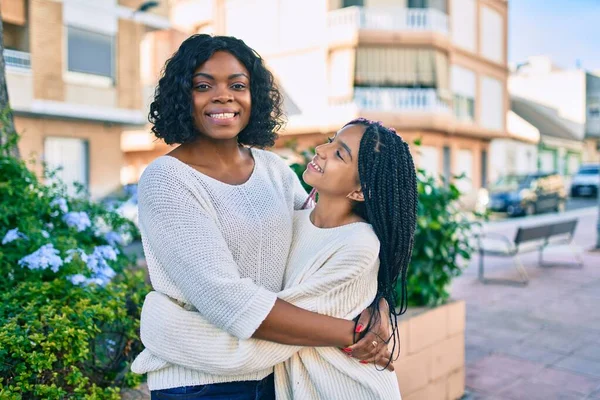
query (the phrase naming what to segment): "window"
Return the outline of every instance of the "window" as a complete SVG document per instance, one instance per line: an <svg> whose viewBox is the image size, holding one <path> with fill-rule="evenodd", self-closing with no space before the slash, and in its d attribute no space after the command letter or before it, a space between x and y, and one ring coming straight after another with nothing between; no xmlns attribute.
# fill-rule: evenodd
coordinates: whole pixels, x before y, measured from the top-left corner
<svg viewBox="0 0 600 400"><path fill-rule="evenodd" d="M355 86L382 87L436 88L442 92L448 92L448 60L446 55L441 52L427 49L397 48L371 46L367 47L358 47L356 61Z"/></svg>
<svg viewBox="0 0 600 400"><path fill-rule="evenodd" d="M488 185L488 157L487 150L482 150L481 155L481 187L486 188Z"/></svg>
<svg viewBox="0 0 600 400"><path fill-rule="evenodd" d="M68 71L102 76L110 78L114 78L115 51L114 50L114 36L89 31L69 26L67 29L68 41L67 39L68 57L67 63Z"/></svg>
<svg viewBox="0 0 600 400"><path fill-rule="evenodd" d="M344 0L343 3L343 7L360 6L364 6L364 0Z"/></svg>
<svg viewBox="0 0 600 400"><path fill-rule="evenodd" d="M451 150L449 146L444 146L443 151L443 174L445 182L446 187L447 187L451 179Z"/></svg>
<svg viewBox="0 0 600 400"><path fill-rule="evenodd" d="M451 21L450 25L452 28L452 40L455 45L469 51L476 52L476 4L475 0L453 0L451 3Z"/></svg>
<svg viewBox="0 0 600 400"><path fill-rule="evenodd" d="M481 81L481 120L480 122L482 126L486 128L500 131L504 129L506 114L505 116L504 97L504 89L502 84L499 80L487 77L483 77Z"/></svg>
<svg viewBox="0 0 600 400"><path fill-rule="evenodd" d="M488 7L483 6L481 9L480 24L480 51L483 56L490 60L500 63L502 63L504 59L504 22L501 15L497 12Z"/></svg>
<svg viewBox="0 0 600 400"><path fill-rule="evenodd" d="M407 4L408 8L433 8L445 13L447 12L447 0L408 0Z"/></svg>
<svg viewBox="0 0 600 400"><path fill-rule="evenodd" d="M75 187L75 183L81 184L87 188L89 183L88 176L89 157L88 144L86 140L74 138L48 137L44 143L44 160L51 171L60 168L56 173L56 177L64 182L67 186L71 195L76 192Z"/></svg>
<svg viewBox="0 0 600 400"><path fill-rule="evenodd" d="M456 181L456 185L459 190L464 194L466 194L472 190L473 184L472 180L473 158L472 151L465 149L461 149L458 154L457 163L457 175L463 175L463 178Z"/></svg>
<svg viewBox="0 0 600 400"><path fill-rule="evenodd" d="M420 156L419 163L419 168L423 169L430 175L437 179L439 176L439 155L437 147L427 146L421 146L418 150Z"/></svg>
<svg viewBox="0 0 600 400"><path fill-rule="evenodd" d="M461 121L467 121L471 122L475 120L475 97L476 85L475 83L476 77L474 72L458 65L453 65L451 69L451 86L454 94L453 97L454 113L457 119Z"/></svg>
<svg viewBox="0 0 600 400"><path fill-rule="evenodd" d="M588 112L589 118L600 118L600 97L596 97L590 96L588 100Z"/></svg>

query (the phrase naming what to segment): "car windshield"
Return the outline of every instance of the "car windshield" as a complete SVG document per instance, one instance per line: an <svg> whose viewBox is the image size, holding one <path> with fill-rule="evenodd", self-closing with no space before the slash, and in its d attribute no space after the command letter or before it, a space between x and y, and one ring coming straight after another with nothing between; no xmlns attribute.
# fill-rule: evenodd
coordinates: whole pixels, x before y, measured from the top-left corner
<svg viewBox="0 0 600 400"><path fill-rule="evenodd" d="M501 176L492 186L492 188L497 190L500 189L517 189L522 188L529 187L534 178L530 175L507 175L505 176Z"/></svg>
<svg viewBox="0 0 600 400"><path fill-rule="evenodd" d="M578 173L578 175L596 175L600 174L600 167L584 167L586 168L581 168Z"/></svg>

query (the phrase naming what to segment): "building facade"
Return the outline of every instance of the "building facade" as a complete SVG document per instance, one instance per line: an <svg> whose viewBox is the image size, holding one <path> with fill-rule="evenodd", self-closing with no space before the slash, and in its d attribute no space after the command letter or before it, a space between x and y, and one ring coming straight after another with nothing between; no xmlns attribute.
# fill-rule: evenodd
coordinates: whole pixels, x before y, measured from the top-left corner
<svg viewBox="0 0 600 400"><path fill-rule="evenodd" d="M288 123L276 147L283 147L292 140L300 150L317 145L351 119L360 116L380 121L394 128L409 142L420 139L422 144L415 152L417 164L432 173L447 177L463 174L468 178L459 183L464 191L473 193L488 181L489 144L492 139L507 137L506 118L509 103L506 84L508 76L507 53L508 5L504 0L308 0L301 2L290 0L182 0L174 2L171 11L171 21L175 29L188 35L192 33L226 34L241 38L264 57L286 95ZM149 142L136 147L150 154L167 150ZM132 150L136 160L143 159L141 151Z"/></svg>
<svg viewBox="0 0 600 400"><path fill-rule="evenodd" d="M120 187L124 157L121 148L121 132L128 127L145 125L146 120L140 76L140 44L147 31L169 28L168 7L163 5L144 12L135 10L145 2L134 0L1 0L2 11L7 85L17 131L21 136L19 147L23 159L35 159L34 169L41 174L43 161L51 169L60 168L58 175L71 187L76 182L83 184L94 198L99 198Z"/></svg>
<svg viewBox="0 0 600 400"><path fill-rule="evenodd" d="M554 120L554 127L558 127L563 131L568 132L568 137L563 139L569 140L570 145L565 147L563 142L554 144L546 143L546 148L539 148L543 159L542 164L556 164L558 173L569 175L575 173L579 163L600 163L600 75L580 69L563 69L554 65L549 57L544 56L530 57L528 61L519 65L509 79L509 89L511 96L535 103L540 111ZM562 146L565 151L559 151ZM542 136L544 132L540 129Z"/></svg>

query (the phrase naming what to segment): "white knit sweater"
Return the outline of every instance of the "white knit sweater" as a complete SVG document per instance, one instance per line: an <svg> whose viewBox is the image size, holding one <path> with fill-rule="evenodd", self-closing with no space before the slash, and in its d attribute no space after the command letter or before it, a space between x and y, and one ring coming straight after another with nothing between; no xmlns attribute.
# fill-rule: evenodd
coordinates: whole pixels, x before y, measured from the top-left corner
<svg viewBox="0 0 600 400"><path fill-rule="evenodd" d="M248 181L240 185L230 185L209 177L170 156L159 157L147 167L139 183L139 219L145 255L153 288L158 292L192 306L209 322L219 329L239 338L249 338L272 309L276 299L276 293L282 289L283 277L292 238L293 208L299 208L308 196L296 176L280 157L271 152L252 149L255 167ZM147 353L142 353L132 367L133 372L148 373L149 388L154 389L233 381L260 380L272 372L271 367L227 377L209 369L202 371L188 369L179 364L162 365L160 369L153 368L147 361ZM154 334L146 325L146 321L141 321L141 327L147 334Z"/></svg>
<svg viewBox="0 0 600 400"><path fill-rule="evenodd" d="M397 378L393 372L376 370L375 365L364 365L345 355L340 349L327 347L303 348L254 339L240 340L215 327L197 312L185 310L163 295L152 292L147 298L143 308L141 338L147 348L145 361L152 368L158 369L170 363L222 375L250 374L275 365L277 399L400 399ZM294 225L294 239L285 276L285 289L277 296L303 308L323 314L351 320L371 303L376 293L377 283L379 242L370 225L361 222L330 229L318 229L309 221L310 210L295 212Z"/></svg>

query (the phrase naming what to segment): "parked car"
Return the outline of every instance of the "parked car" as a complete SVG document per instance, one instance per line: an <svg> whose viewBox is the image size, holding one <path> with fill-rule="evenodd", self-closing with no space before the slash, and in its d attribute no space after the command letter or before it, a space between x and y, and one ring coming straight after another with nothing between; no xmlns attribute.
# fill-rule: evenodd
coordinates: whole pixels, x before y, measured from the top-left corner
<svg viewBox="0 0 600 400"><path fill-rule="evenodd" d="M561 176L557 174L541 173L524 175L508 175L501 177L493 184L490 187L487 194L487 210L494 212L506 212L509 216L530 215L545 211L557 211L562 212L565 208L567 195L564 182Z"/></svg>
<svg viewBox="0 0 600 400"><path fill-rule="evenodd" d="M576 175L573 176L570 191L571 197L586 196L598 196L600 185L600 164L588 164L586 165L582 165Z"/></svg>

